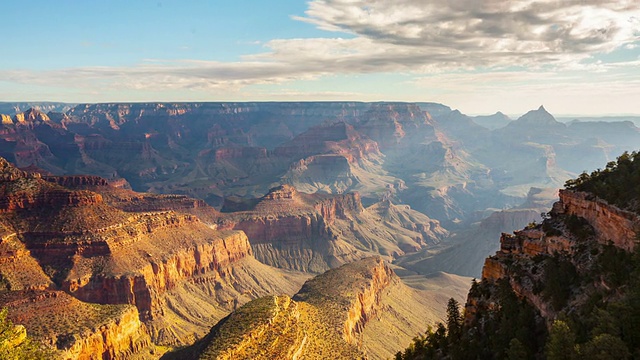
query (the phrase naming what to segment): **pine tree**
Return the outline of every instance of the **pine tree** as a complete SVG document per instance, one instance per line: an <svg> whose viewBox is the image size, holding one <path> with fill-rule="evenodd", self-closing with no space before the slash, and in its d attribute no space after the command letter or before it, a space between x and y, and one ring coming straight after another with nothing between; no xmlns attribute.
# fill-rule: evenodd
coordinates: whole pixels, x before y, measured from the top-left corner
<svg viewBox="0 0 640 360"><path fill-rule="evenodd" d="M572 360L577 359L577 353L575 347L575 336L565 321L557 320L553 324L545 347L545 351L548 360Z"/></svg>
<svg viewBox="0 0 640 360"><path fill-rule="evenodd" d="M630 358L631 355L626 345L619 337L608 334L602 334L595 337L587 343L580 347L582 357L587 359L600 360L622 360Z"/></svg>
<svg viewBox="0 0 640 360"><path fill-rule="evenodd" d="M459 341L462 333L462 329L463 321L462 315L460 311L460 305L458 301L451 297L448 302L446 311L447 317L447 337L450 343L453 343Z"/></svg>

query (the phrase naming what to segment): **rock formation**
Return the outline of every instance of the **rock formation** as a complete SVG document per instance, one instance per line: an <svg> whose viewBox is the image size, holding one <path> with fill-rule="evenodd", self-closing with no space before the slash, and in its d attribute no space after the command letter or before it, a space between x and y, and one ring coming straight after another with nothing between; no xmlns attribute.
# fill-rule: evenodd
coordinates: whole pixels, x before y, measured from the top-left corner
<svg viewBox="0 0 640 360"><path fill-rule="evenodd" d="M421 330L419 320L431 322L439 318L433 310L447 301L443 293L437 294L432 291L421 291L407 287L381 259L373 257L357 261L329 271L306 282L300 291L292 298L285 296L271 296L252 301L239 309L217 324L205 338L191 347L165 356L169 359L190 358L209 359L253 358L258 359L289 358L298 359L320 359L329 356L336 359L371 358L389 358L398 344L406 343Z"/></svg>
<svg viewBox="0 0 640 360"><path fill-rule="evenodd" d="M592 195L588 193L565 190L560 191L560 202L557 206L563 209L567 213L586 219L594 229L599 242L606 243L610 241L617 246L629 251L633 251L638 241L637 234L640 229L640 217L635 213L628 211L622 210L612 205L601 199L596 198Z"/></svg>
<svg viewBox="0 0 640 360"><path fill-rule="evenodd" d="M474 286L469 294L466 306L466 322L467 330L486 337L483 323L491 316L519 316L517 311L529 312L533 317L529 323L547 325L528 335L533 337L528 343L527 351L531 354L543 354L540 332L553 331L554 321L566 318L579 344L574 352L587 353L591 342L598 334L594 327L602 325L596 320L596 313L601 319L605 314L610 318L609 328L601 330L612 337L617 337L619 344L615 347L626 350L634 348L634 334L617 331L638 311L633 295L635 290L628 287L627 283L635 281L638 263L633 252L637 244L638 214L622 210L589 193L572 190L560 190L560 198L541 224L531 224L524 229L511 234L501 234L499 252L485 260L481 283ZM516 299L522 299L518 310L509 299L508 291L513 293ZM500 306L509 308L514 314L495 315ZM622 313L615 310L622 305L626 306ZM491 332L500 333L500 329L492 328Z"/></svg>
<svg viewBox="0 0 640 360"><path fill-rule="evenodd" d="M267 264L278 267L319 273L368 255L379 254L389 259L433 245L446 236L447 232L438 222L412 210L407 206L394 205L388 201L377 203L367 208L363 207L358 192L339 195L307 194L299 192L291 185L283 185L272 189L262 198L246 204L247 210L225 214L219 225L219 229L234 229L244 231L248 237L257 259ZM229 204L233 207L239 208L242 206Z"/></svg>
<svg viewBox="0 0 640 360"><path fill-rule="evenodd" d="M0 293L0 301L9 309L13 322L24 325L29 335L54 349L56 358L67 359L129 359L138 357L147 358L156 357L154 347L144 325L140 322L137 309L129 305L98 305L81 302L64 292L47 290L32 291L14 291Z"/></svg>
<svg viewBox="0 0 640 360"><path fill-rule="evenodd" d="M99 354L104 359L133 357L149 351L151 340L156 344L182 344L191 342L218 320L241 304L259 296L275 293L292 294L305 277L283 272L257 262L245 234L239 231L217 231L214 226L218 213L200 201L182 196L143 194L110 186L107 180L93 176L53 177L18 170L5 160L0 158L0 272L2 299L1 304L9 308L9 315L17 324L24 324L28 332L68 358L84 358L89 354ZM64 330L65 317L51 317L49 321L41 324L36 321L51 309L61 316L67 306L82 314L95 310L83 326ZM197 214L202 215L206 222L201 221ZM113 309L128 309L113 313ZM23 317L26 311L32 318Z"/></svg>

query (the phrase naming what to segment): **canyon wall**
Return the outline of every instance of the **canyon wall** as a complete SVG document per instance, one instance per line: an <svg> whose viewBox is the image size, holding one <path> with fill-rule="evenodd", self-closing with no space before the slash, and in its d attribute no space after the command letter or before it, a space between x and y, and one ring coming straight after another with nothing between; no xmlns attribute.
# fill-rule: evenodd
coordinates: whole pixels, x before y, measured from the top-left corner
<svg viewBox="0 0 640 360"><path fill-rule="evenodd" d="M555 203L541 224L532 223L524 229L511 234L503 233L500 238L500 249L485 261L482 274L484 294L500 280L506 280L510 287L517 296L526 300L548 325L563 311L584 306L591 293L608 292L616 286L611 274L603 264L614 261L621 261L620 250L627 255L634 250L637 243L637 232L640 228L640 218L636 213L622 210L588 193L561 189L559 201ZM479 306L490 309L495 298L483 296L481 292L469 293L467 303L468 315L466 319L468 325L472 322ZM615 260L610 257L614 252L619 257ZM628 266L622 263L615 266ZM555 281L564 282L552 285Z"/></svg>
<svg viewBox="0 0 640 360"><path fill-rule="evenodd" d="M248 237L257 259L266 264L280 268L319 273L364 256L340 238L330 227L338 219L347 219L349 214L357 214L363 211L359 195L355 193L331 196L325 195L312 195L297 192L295 188L286 184L272 189L254 204L251 210L227 214L223 219L219 229L231 229L243 231Z"/></svg>
<svg viewBox="0 0 640 360"><path fill-rule="evenodd" d="M623 210L609 204L605 201L587 193L567 190L560 190L560 201L566 212L586 219L595 230L599 240L604 243L611 241L617 246L626 250L632 251L638 242L636 233L640 228L640 217L635 213Z"/></svg>
<svg viewBox="0 0 640 360"><path fill-rule="evenodd" d="M361 339L361 335L368 321L372 320L378 311L383 311L381 302L383 293L387 288L395 275L391 269L379 258L378 263L370 269L371 275L366 278L370 281L359 289L349 308L347 316L344 322L343 336L347 342L355 345L362 346Z"/></svg>
<svg viewBox="0 0 640 360"><path fill-rule="evenodd" d="M158 259L149 252L146 256L146 264L136 269L136 274L115 277L102 274L93 274L80 278L66 280L61 287L79 299L85 301L106 304L134 304L139 310L142 320L151 320L164 314L160 304L160 297L166 292L174 288L180 283L200 274L210 273L222 278L234 262L253 255L247 237L241 232L231 232L209 242L176 249Z"/></svg>
<svg viewBox="0 0 640 360"><path fill-rule="evenodd" d="M120 317L113 319L90 332L85 333L78 337L74 337L75 342L71 343L66 349L60 352L61 358L70 359L107 359L122 360L139 358L143 353L152 354L153 345L146 331L144 324L140 322L138 312L131 306L129 310L124 312Z"/></svg>
<svg viewBox="0 0 640 360"><path fill-rule="evenodd" d="M128 359L153 358L154 348L145 326L140 320L137 309L129 305L100 305L84 303L61 291L43 290L25 290L0 293L0 300L9 310L9 318L15 323L25 325L29 336L53 349L52 355L61 359Z"/></svg>

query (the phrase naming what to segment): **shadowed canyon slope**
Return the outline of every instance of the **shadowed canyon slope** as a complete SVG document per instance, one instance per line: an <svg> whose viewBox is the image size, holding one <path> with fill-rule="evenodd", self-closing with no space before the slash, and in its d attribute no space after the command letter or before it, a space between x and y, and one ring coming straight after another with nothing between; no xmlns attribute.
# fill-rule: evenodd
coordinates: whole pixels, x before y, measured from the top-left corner
<svg viewBox="0 0 640 360"><path fill-rule="evenodd" d="M438 222L404 205L393 205L388 199L364 208L358 193L350 193L338 195L301 193L289 184L271 189L263 198L236 203L229 200L223 209L247 210L223 213L219 227L244 231L248 236L257 259L266 264L282 268L314 272L320 272L371 255L382 255L389 261L407 253L412 253L440 242L448 233Z"/></svg>

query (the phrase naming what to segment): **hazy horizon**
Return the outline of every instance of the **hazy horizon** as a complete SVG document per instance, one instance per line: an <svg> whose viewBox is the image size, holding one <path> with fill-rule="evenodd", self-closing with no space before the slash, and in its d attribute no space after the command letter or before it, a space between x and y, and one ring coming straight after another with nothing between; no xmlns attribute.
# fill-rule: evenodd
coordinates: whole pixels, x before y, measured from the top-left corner
<svg viewBox="0 0 640 360"><path fill-rule="evenodd" d="M196 101L183 100L171 101L110 101L86 102L39 100L24 100L8 101L0 99L0 104L48 104L65 104L69 105L90 104L111 104L116 103L120 104L169 103L312 103L317 102L321 103L338 102L384 103L435 103L448 106L453 110L458 110L462 113L469 116L489 116L500 112L514 120L531 110L535 110L539 107L532 108L522 113L510 114L498 109L489 113L469 113L460 108L444 103L439 103L431 101L404 101L400 100L394 101L387 100L373 101L343 100L289 100L285 101L269 100L260 100L218 101L215 100L205 101L200 100ZM595 118L599 119L616 118L640 118L640 113L615 113L609 114L605 113L599 114L600 113L569 114L555 113L551 110L547 109L558 121L570 121L574 118ZM617 119L611 119L612 122Z"/></svg>

